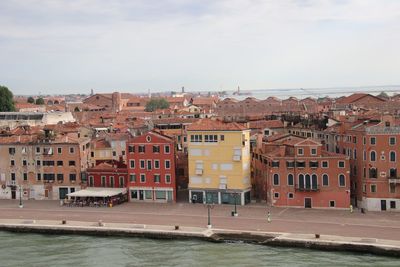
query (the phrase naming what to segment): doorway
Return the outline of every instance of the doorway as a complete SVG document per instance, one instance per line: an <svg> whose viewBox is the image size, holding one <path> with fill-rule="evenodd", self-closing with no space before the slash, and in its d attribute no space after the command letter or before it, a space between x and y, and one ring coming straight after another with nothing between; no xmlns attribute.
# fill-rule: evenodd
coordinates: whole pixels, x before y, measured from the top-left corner
<svg viewBox="0 0 400 267"><path fill-rule="evenodd" d="M17 191L13 190L11 192L11 199L16 199L16 192Z"/></svg>
<svg viewBox="0 0 400 267"><path fill-rule="evenodd" d="M64 199L67 197L68 192L68 188L59 188L59 199L63 200Z"/></svg>
<svg viewBox="0 0 400 267"><path fill-rule="evenodd" d="M144 200L144 194L143 190L139 190L139 200Z"/></svg>
<svg viewBox="0 0 400 267"><path fill-rule="evenodd" d="M386 200L381 200L381 211L386 211L387 209L386 204Z"/></svg>
<svg viewBox="0 0 400 267"><path fill-rule="evenodd" d="M307 208L312 208L312 199L310 198L304 198L304 207Z"/></svg>

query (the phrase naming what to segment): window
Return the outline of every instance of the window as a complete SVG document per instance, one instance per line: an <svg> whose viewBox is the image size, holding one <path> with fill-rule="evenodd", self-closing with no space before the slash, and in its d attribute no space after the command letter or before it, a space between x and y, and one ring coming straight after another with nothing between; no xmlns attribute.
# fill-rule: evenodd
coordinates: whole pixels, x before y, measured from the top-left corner
<svg viewBox="0 0 400 267"><path fill-rule="evenodd" d="M397 178L397 169L395 168L391 168L389 172L389 177L392 178Z"/></svg>
<svg viewBox="0 0 400 267"><path fill-rule="evenodd" d="M153 145L153 153L160 153L160 146L158 145Z"/></svg>
<svg viewBox="0 0 400 267"><path fill-rule="evenodd" d="M94 157L94 153L95 152L91 151L91 157Z"/></svg>
<svg viewBox="0 0 400 267"><path fill-rule="evenodd" d="M390 209L396 209L396 201L390 201Z"/></svg>
<svg viewBox="0 0 400 267"><path fill-rule="evenodd" d="M37 166L40 166L41 165L41 161L39 160L36 161Z"/></svg>
<svg viewBox="0 0 400 267"><path fill-rule="evenodd" d="M43 166L54 166L54 161L44 161L42 162Z"/></svg>
<svg viewBox="0 0 400 267"><path fill-rule="evenodd" d="M293 161L286 161L286 167L289 168L294 168L295 164L295 162Z"/></svg>
<svg viewBox="0 0 400 267"><path fill-rule="evenodd" d="M220 141L224 141L224 135L220 135Z"/></svg>
<svg viewBox="0 0 400 267"><path fill-rule="evenodd" d="M23 160L23 166L27 166L27 160Z"/></svg>
<svg viewBox="0 0 400 267"><path fill-rule="evenodd" d="M36 154L40 154L40 147L36 147Z"/></svg>
<svg viewBox="0 0 400 267"><path fill-rule="evenodd" d="M396 162L396 152L392 151L390 153L390 161L392 162Z"/></svg>
<svg viewBox="0 0 400 267"><path fill-rule="evenodd" d="M14 147L10 147L9 149L9 153L10 155L14 155L16 150Z"/></svg>
<svg viewBox="0 0 400 267"><path fill-rule="evenodd" d="M357 137L355 136L353 136L353 143L356 144L357 142Z"/></svg>
<svg viewBox="0 0 400 267"><path fill-rule="evenodd" d="M62 148L60 147L57 148L57 153L60 154L62 154Z"/></svg>
<svg viewBox="0 0 400 267"><path fill-rule="evenodd" d="M376 152L375 151L371 151L370 154L370 161L376 161Z"/></svg>
<svg viewBox="0 0 400 267"><path fill-rule="evenodd" d="M329 186L329 176L327 174L323 174L322 179L322 185L325 186Z"/></svg>
<svg viewBox="0 0 400 267"><path fill-rule="evenodd" d="M311 155L317 155L317 149L315 148L311 148Z"/></svg>
<svg viewBox="0 0 400 267"><path fill-rule="evenodd" d="M218 142L218 136L216 135L206 135L204 136L205 142Z"/></svg>
<svg viewBox="0 0 400 267"><path fill-rule="evenodd" d="M11 160L10 163L11 166L15 166L15 160Z"/></svg>
<svg viewBox="0 0 400 267"><path fill-rule="evenodd" d="M138 150L139 153L145 153L145 145L139 145Z"/></svg>
<svg viewBox="0 0 400 267"><path fill-rule="evenodd" d="M129 145L128 148L128 152L130 153L134 153L135 151L135 146L133 145Z"/></svg>
<svg viewBox="0 0 400 267"><path fill-rule="evenodd" d="M377 178L377 169L375 168L369 168L369 178Z"/></svg>
<svg viewBox="0 0 400 267"><path fill-rule="evenodd" d="M310 161L309 164L310 168L318 168L318 161Z"/></svg>
<svg viewBox="0 0 400 267"><path fill-rule="evenodd" d="M119 187L122 188L125 186L125 181L124 183L125 180L123 176L120 176L119 179Z"/></svg>
<svg viewBox="0 0 400 267"><path fill-rule="evenodd" d="M147 160L147 170L152 170L152 161L151 160Z"/></svg>
<svg viewBox="0 0 400 267"><path fill-rule="evenodd" d="M272 161L271 163L271 167L279 168L279 161Z"/></svg>
<svg viewBox="0 0 400 267"><path fill-rule="evenodd" d="M57 181L63 181L64 179L64 175L62 174L57 174ZM93 180L93 177L92 178Z"/></svg>
<svg viewBox="0 0 400 267"><path fill-rule="evenodd" d="M160 175L158 174L154 174L154 183L160 183Z"/></svg>
<svg viewBox="0 0 400 267"><path fill-rule="evenodd" d="M28 177L27 173L23 173L23 180L26 181L27 181Z"/></svg>
<svg viewBox="0 0 400 267"><path fill-rule="evenodd" d="M170 152L170 147L171 146L168 145L164 146L164 152L165 154L169 154Z"/></svg>
<svg viewBox="0 0 400 267"><path fill-rule="evenodd" d="M296 164L297 167L300 168L305 168L306 165L304 161L297 161Z"/></svg>
<svg viewBox="0 0 400 267"><path fill-rule="evenodd" d="M166 174L165 177L165 183L170 184L171 182L171 175L170 174Z"/></svg>
<svg viewBox="0 0 400 267"><path fill-rule="evenodd" d="M112 176L109 177L110 181L110 187L114 187L115 181L114 182L114 177Z"/></svg>
<svg viewBox="0 0 400 267"><path fill-rule="evenodd" d="M275 192L274 194L274 198L277 199L279 199L279 192Z"/></svg>
<svg viewBox="0 0 400 267"><path fill-rule="evenodd" d="M136 182L136 174L130 174L129 179L130 177L130 182Z"/></svg>
<svg viewBox="0 0 400 267"><path fill-rule="evenodd" d="M74 147L70 147L69 149L69 153L73 154L74 152L75 154L75 150Z"/></svg>
<svg viewBox="0 0 400 267"><path fill-rule="evenodd" d="M303 148L298 148L297 151L298 155L303 155L304 153Z"/></svg>
<svg viewBox="0 0 400 267"><path fill-rule="evenodd" d="M116 153L116 152L117 151L113 151L112 153L114 158L117 154Z"/></svg>
<svg viewBox="0 0 400 267"><path fill-rule="evenodd" d="M69 166L75 166L75 161L69 161Z"/></svg>
<svg viewBox="0 0 400 267"><path fill-rule="evenodd" d="M328 162L329 161L322 161L322 168L328 168L329 167Z"/></svg>
<svg viewBox="0 0 400 267"><path fill-rule="evenodd" d="M294 198L294 194L292 193L288 193L288 199L293 199Z"/></svg>
<svg viewBox="0 0 400 267"><path fill-rule="evenodd" d="M304 176L305 175L301 174L299 176L299 187L300 189L304 188Z"/></svg>
<svg viewBox="0 0 400 267"><path fill-rule="evenodd" d="M390 137L389 140L389 144L391 145L395 145L396 143L396 137Z"/></svg>
<svg viewBox="0 0 400 267"><path fill-rule="evenodd" d="M22 147L21 153L24 154L28 153L27 152L27 148L26 147Z"/></svg>
<svg viewBox="0 0 400 267"><path fill-rule="evenodd" d="M335 207L335 201L331 201L333 200L329 201L329 207Z"/></svg>
<svg viewBox="0 0 400 267"><path fill-rule="evenodd" d="M145 169L145 160L140 160L140 169Z"/></svg>
<svg viewBox="0 0 400 267"><path fill-rule="evenodd" d="M202 135L191 135L190 138L190 142L194 143L198 142L202 142Z"/></svg>
<svg viewBox="0 0 400 267"><path fill-rule="evenodd" d="M72 181L76 181L76 174L70 174L69 176L69 180Z"/></svg>
<svg viewBox="0 0 400 267"><path fill-rule="evenodd" d="M144 174L140 174L140 181L141 183L145 183L146 181L146 175Z"/></svg>
<svg viewBox="0 0 400 267"><path fill-rule="evenodd" d="M338 167L341 168L345 168L345 162L343 161L338 161Z"/></svg>
<svg viewBox="0 0 400 267"><path fill-rule="evenodd" d="M274 174L273 177L273 184L274 186L278 186L279 184L279 174Z"/></svg>
<svg viewBox="0 0 400 267"><path fill-rule="evenodd" d="M396 193L396 184L392 183L389 183L389 193Z"/></svg>
<svg viewBox="0 0 400 267"><path fill-rule="evenodd" d="M40 181L41 179L41 173L37 173L37 180Z"/></svg>
<svg viewBox="0 0 400 267"><path fill-rule="evenodd" d="M154 167L155 169L159 169L160 167L160 161L158 160L154 160Z"/></svg>
<svg viewBox="0 0 400 267"><path fill-rule="evenodd" d="M339 185L340 187L344 187L345 185L345 176L342 174L340 174L339 177Z"/></svg>
<svg viewBox="0 0 400 267"><path fill-rule="evenodd" d="M63 161L57 161L57 166L63 166Z"/></svg>
<svg viewBox="0 0 400 267"><path fill-rule="evenodd" d="M170 160L165 160L165 169L170 169Z"/></svg>
<svg viewBox="0 0 400 267"><path fill-rule="evenodd" d="M105 176L101 176L101 185L102 187L106 187L106 177Z"/></svg>
<svg viewBox="0 0 400 267"><path fill-rule="evenodd" d="M371 145L375 145L376 143L376 137L370 137L370 143Z"/></svg>
<svg viewBox="0 0 400 267"><path fill-rule="evenodd" d="M135 160L130 160L130 168L133 169L135 168Z"/></svg>
<svg viewBox="0 0 400 267"><path fill-rule="evenodd" d="M370 187L370 192L372 193L376 193L377 189L377 186L375 184L371 184Z"/></svg>
<svg viewBox="0 0 400 267"><path fill-rule="evenodd" d="M293 186L294 184L294 178L293 174L288 174L287 179L287 183L289 186Z"/></svg>

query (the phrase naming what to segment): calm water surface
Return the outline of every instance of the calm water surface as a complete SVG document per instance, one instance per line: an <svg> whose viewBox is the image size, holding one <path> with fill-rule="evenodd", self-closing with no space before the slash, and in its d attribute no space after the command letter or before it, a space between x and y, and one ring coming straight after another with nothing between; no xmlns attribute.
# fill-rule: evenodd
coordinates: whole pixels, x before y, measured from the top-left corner
<svg viewBox="0 0 400 267"><path fill-rule="evenodd" d="M101 237L66 235L19 234L4 232L0 232L0 266L66 266L70 267L79 266L212 266L400 266L400 260L395 258L374 256L375 255L328 252L290 248L278 248L240 243L211 243L200 241L171 241L133 238Z"/></svg>

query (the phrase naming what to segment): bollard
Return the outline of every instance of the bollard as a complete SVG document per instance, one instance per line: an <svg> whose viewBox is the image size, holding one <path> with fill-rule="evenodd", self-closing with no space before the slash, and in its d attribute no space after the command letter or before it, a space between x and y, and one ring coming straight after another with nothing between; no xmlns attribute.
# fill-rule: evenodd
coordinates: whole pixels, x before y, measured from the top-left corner
<svg viewBox="0 0 400 267"><path fill-rule="evenodd" d="M104 222L103 224L102 220L99 220L98 222L98 226L102 227L103 225L104 227Z"/></svg>
<svg viewBox="0 0 400 267"><path fill-rule="evenodd" d="M67 223L65 219L63 221L62 219L62 224L65 225Z"/></svg>
<svg viewBox="0 0 400 267"><path fill-rule="evenodd" d="M318 238L316 239L320 238L320 234L315 234L315 238Z"/></svg>
<svg viewBox="0 0 400 267"><path fill-rule="evenodd" d="M179 230L179 225L175 225L175 230Z"/></svg>

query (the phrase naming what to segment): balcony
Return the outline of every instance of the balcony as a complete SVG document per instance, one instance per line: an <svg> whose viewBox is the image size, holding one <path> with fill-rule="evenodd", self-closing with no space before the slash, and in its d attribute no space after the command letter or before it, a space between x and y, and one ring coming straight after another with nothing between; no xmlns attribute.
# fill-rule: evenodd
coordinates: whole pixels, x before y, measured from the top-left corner
<svg viewBox="0 0 400 267"><path fill-rule="evenodd" d="M297 184L295 186L295 190L301 192L318 192L320 190L320 186L318 184L316 185L301 185L301 186Z"/></svg>
<svg viewBox="0 0 400 267"><path fill-rule="evenodd" d="M387 177L390 184L391 183L396 184L399 183L400 185L400 177L394 176L389 176Z"/></svg>

